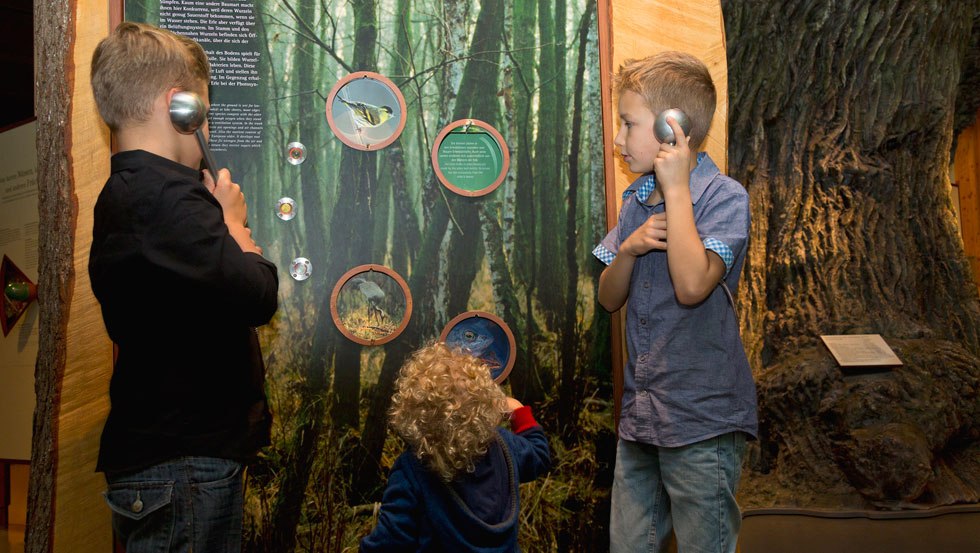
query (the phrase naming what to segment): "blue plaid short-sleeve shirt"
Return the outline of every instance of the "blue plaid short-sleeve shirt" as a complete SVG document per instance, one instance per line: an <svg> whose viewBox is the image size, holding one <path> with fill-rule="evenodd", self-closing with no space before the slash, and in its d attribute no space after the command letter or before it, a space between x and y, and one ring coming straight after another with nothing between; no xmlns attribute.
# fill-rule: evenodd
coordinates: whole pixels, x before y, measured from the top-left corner
<svg viewBox="0 0 980 553"><path fill-rule="evenodd" d="M633 268L626 308L627 357L619 432L622 439L668 447L682 446L735 430L757 436L756 391L739 333L737 316L723 287L719 285L705 300L692 307L677 302L668 272L666 251L655 250L637 258ZM726 264L725 283L732 292L736 292L747 249L749 226L749 205L747 192L738 182L724 175L706 154L701 153L690 178L691 195L696 226L705 248L717 253ZM665 212L665 204L648 205L644 203L656 185L654 175L644 175L625 190L618 223L592 252L607 265L614 259L621 243L653 214Z"/></svg>

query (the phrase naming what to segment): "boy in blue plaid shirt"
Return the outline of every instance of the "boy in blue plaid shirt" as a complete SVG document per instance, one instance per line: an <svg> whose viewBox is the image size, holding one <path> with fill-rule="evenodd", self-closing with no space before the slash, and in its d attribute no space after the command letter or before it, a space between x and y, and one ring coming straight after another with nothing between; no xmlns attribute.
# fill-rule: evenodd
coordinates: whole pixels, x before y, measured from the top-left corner
<svg viewBox="0 0 980 553"><path fill-rule="evenodd" d="M705 152L694 154L704 141L716 107L716 92L708 69L695 57L679 52L667 52L639 60L627 60L616 77L621 126L614 142L631 171L642 175L625 190L618 223L592 252L607 265L600 278L598 300L610 312L626 306L627 358L613 489L610 534L610 552L665 551L673 530L681 552L734 552L741 518L735 496L746 439L757 435L756 390L741 340L732 294L737 287L747 248L750 203L744 187L720 171ZM656 115L667 108L680 108L692 121L689 137L674 119L667 117L677 143L660 143L653 132Z"/></svg>

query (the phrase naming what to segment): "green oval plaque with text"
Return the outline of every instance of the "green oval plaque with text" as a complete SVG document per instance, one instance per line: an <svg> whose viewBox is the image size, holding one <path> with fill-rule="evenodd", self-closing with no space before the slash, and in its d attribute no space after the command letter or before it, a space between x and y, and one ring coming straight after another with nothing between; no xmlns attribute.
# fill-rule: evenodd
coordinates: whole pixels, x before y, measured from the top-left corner
<svg viewBox="0 0 980 553"><path fill-rule="evenodd" d="M471 127L467 132L461 130L451 132L445 136L438 149L438 164L446 180L454 186L467 191L479 191L494 184L504 169L504 162L500 146L491 134Z"/></svg>

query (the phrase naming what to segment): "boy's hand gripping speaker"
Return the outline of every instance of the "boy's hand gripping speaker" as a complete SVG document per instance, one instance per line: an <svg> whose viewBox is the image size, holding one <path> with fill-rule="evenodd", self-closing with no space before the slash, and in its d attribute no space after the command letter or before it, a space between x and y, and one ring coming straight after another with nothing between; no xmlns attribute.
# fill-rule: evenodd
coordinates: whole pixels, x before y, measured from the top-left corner
<svg viewBox="0 0 980 553"><path fill-rule="evenodd" d="M673 130L666 119L669 116L675 120L684 132L685 136L689 135L691 128L691 120L684 112L676 108L670 108L659 113L655 120L654 127L655 136L660 143L668 143L672 145L676 145L676 140Z"/></svg>
<svg viewBox="0 0 980 553"><path fill-rule="evenodd" d="M185 91L179 91L172 96L169 108L170 119L175 129L182 134L195 134L203 155L206 166L215 182L217 182L217 167L201 129L206 119L207 113L204 103L196 93Z"/></svg>

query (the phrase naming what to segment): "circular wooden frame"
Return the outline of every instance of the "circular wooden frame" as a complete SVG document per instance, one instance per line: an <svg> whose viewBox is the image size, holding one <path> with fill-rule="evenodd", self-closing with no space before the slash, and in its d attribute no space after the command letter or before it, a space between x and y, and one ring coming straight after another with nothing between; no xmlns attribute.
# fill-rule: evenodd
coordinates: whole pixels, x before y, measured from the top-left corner
<svg viewBox="0 0 980 553"><path fill-rule="evenodd" d="M447 188L459 195L470 197L479 197L489 194L498 188L506 176L509 169L509 149L501 134L492 126L482 121L475 119L461 119L447 125L438 135L434 141L430 157L435 174L440 182ZM446 137L457 128L470 125L476 126L489 133L494 139L502 154L502 168L494 182L482 189L473 191L460 188L450 182L441 169L438 160L439 148Z"/></svg>
<svg viewBox="0 0 980 553"><path fill-rule="evenodd" d="M497 316L487 312L479 311L468 311L458 315L448 322L440 334L440 341L445 342L449 334L457 324L464 320L476 317L486 319L498 326L504 333L509 343L509 351L507 364L502 371L494 380L498 384L502 383L509 375L516 362L516 341L513 333L507 324Z"/></svg>
<svg viewBox="0 0 980 553"><path fill-rule="evenodd" d="M336 137L349 147L364 151L372 151L384 148L394 142L401 135L406 123L406 103L400 90L392 81L380 74L368 71L359 71L346 76L335 84L331 90L325 103L325 111L328 124ZM350 83L365 78L376 81L387 88L397 100L400 110L396 129L389 137L383 140L369 144L361 144L348 137L348 133L342 132L339 128L335 119L332 108L336 97L341 90Z"/></svg>
<svg viewBox="0 0 980 553"><path fill-rule="evenodd" d="M342 275L333 288L330 298L330 308L331 316L335 325L344 336L356 343L369 346L381 345L391 341L400 335L407 326L411 317L413 304L411 293L405 280L393 270L385 266L373 264L366 264L352 268ZM389 334L379 339L367 339L356 336L342 323L337 305L338 297L347 282L356 276L367 272L376 272L384 274L394 280L402 290L405 300L405 313L397 328Z"/></svg>

